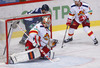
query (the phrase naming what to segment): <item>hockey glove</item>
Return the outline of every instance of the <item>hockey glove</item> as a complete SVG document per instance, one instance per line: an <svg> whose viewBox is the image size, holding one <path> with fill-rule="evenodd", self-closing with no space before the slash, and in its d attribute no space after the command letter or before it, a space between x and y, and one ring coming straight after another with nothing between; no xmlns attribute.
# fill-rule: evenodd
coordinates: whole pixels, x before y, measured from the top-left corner
<svg viewBox="0 0 100 68"><path fill-rule="evenodd" d="M86 20L87 16L85 15L83 15L79 17L79 21L83 21Z"/></svg>
<svg viewBox="0 0 100 68"><path fill-rule="evenodd" d="M55 47L58 42L58 40L56 39L51 39L51 44L50 45L53 49Z"/></svg>
<svg viewBox="0 0 100 68"><path fill-rule="evenodd" d="M72 21L72 20L68 18L67 21L66 25L70 26Z"/></svg>

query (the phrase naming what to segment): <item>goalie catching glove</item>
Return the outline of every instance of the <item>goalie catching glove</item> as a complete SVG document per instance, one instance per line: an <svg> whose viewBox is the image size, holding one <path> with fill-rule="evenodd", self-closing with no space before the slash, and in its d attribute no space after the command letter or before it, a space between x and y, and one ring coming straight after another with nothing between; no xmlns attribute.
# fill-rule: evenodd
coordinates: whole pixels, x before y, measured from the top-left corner
<svg viewBox="0 0 100 68"><path fill-rule="evenodd" d="M53 48L55 47L58 42L58 40L56 39L50 39L50 47Z"/></svg>

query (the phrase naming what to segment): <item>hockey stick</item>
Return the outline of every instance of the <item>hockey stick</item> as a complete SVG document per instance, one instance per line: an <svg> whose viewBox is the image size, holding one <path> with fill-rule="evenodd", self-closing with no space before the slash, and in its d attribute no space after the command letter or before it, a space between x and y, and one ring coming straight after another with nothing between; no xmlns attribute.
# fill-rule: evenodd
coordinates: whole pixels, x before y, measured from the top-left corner
<svg viewBox="0 0 100 68"><path fill-rule="evenodd" d="M12 36L12 30L13 32L12 25L11 23L10 28L8 34L8 38L7 36L8 40L8 46L10 43L11 37L9 36ZM5 45L3 53L3 55L5 55L6 49L6 45Z"/></svg>
<svg viewBox="0 0 100 68"><path fill-rule="evenodd" d="M61 48L63 48L64 40L65 40L68 27L68 25L67 25L65 33L62 44Z"/></svg>
<svg viewBox="0 0 100 68"><path fill-rule="evenodd" d="M49 61L52 62L60 60L59 58L53 59L49 58L46 54L42 49L38 48ZM21 29L26 36L31 39L20 26L18 24L16 25L20 28L18 29ZM45 42L45 44L46 44L46 43Z"/></svg>

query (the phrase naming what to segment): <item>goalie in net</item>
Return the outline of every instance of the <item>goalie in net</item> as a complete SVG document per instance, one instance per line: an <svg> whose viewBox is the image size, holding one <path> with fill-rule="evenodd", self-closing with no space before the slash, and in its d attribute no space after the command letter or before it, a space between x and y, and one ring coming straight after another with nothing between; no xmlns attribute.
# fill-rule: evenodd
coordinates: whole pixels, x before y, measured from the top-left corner
<svg viewBox="0 0 100 68"><path fill-rule="evenodd" d="M43 21L39 23L32 28L29 33L28 39L25 45L25 49L26 51L25 52L17 53L10 55L10 63L14 63L23 62L36 59L39 58L45 58L49 57L51 59L55 58L54 57L54 52L52 51L53 49L56 45L58 41L59 40L53 39L51 39L50 34L51 34L49 28L51 24L51 21L49 17L43 17L42 20Z"/></svg>

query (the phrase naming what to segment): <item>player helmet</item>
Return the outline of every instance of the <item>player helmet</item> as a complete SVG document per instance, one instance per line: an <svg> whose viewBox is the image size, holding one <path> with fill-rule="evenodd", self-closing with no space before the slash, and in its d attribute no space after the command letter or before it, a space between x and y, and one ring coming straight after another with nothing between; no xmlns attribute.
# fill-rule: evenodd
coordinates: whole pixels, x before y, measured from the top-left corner
<svg viewBox="0 0 100 68"><path fill-rule="evenodd" d="M50 27L51 23L50 17L44 17L42 21L42 23L46 25L48 27Z"/></svg>
<svg viewBox="0 0 100 68"><path fill-rule="evenodd" d="M46 4L42 5L42 8L40 9L47 11L49 11L49 6Z"/></svg>

